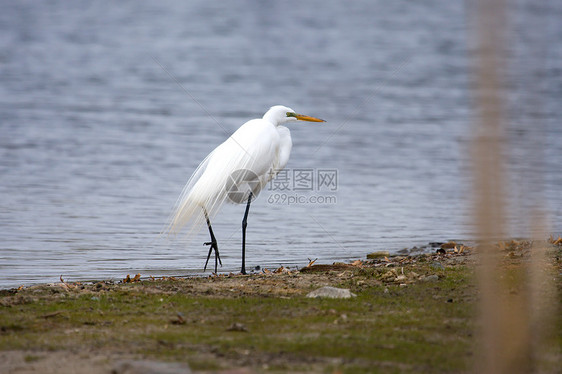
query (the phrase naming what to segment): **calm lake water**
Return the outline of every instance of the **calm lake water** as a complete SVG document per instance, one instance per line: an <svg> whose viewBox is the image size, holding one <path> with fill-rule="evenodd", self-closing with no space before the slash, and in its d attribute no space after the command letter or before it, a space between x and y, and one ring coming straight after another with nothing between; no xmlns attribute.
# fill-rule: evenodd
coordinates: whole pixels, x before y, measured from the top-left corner
<svg viewBox="0 0 562 374"><path fill-rule="evenodd" d="M157 2L19 1L2 3L0 33L0 288L56 281L61 274L68 281L123 277L127 274L180 275L201 273L206 256L207 231L188 242L159 235L185 182L202 159L246 120L262 116L271 105L282 104L329 121L325 124L297 123L291 125L294 147L285 177L264 190L251 208L248 230L247 267L303 266L311 258L326 263L364 257L370 250L394 250L452 239L470 239L470 148L474 115L471 96L472 44L468 31L471 24L465 2L354 1L262 2L161 1ZM508 130L510 235L529 236L530 214L536 204L544 204L553 235L562 233L562 128L562 71L561 66L562 2L539 4L518 1L511 8L509 60L506 64L511 122ZM214 222L226 272L239 270L242 206L226 206Z"/></svg>

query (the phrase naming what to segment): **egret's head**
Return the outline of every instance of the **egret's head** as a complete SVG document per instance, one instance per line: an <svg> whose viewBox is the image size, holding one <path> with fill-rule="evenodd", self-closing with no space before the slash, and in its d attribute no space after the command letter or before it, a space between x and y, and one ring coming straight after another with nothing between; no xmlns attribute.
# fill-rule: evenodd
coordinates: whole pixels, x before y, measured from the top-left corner
<svg viewBox="0 0 562 374"><path fill-rule="evenodd" d="M283 124L287 122L300 120L304 121L317 122L325 122L324 120L312 117L306 115L298 114L292 109L288 107L278 105L272 107L267 111L263 117L263 119L268 121L272 123L277 126Z"/></svg>

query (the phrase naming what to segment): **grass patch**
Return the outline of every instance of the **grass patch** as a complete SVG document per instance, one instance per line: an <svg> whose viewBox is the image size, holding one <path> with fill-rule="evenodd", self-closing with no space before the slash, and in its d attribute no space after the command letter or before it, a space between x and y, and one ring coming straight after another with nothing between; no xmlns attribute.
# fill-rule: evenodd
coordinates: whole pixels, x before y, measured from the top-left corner
<svg viewBox="0 0 562 374"><path fill-rule="evenodd" d="M119 352L166 361L188 362L193 370L211 371L235 367L249 367L262 372L373 373L455 372L471 370L474 348L474 322L477 294L474 283L472 266L464 261L440 262L438 267L431 257L402 266L370 268L360 267L317 273L308 273L155 280L126 284L65 285L54 287L43 286L0 294L0 350L72 351L84 347L97 352ZM310 290L326 284L349 288L358 296L351 299L312 299L304 297ZM562 318L558 318L556 327L562 331ZM562 346L561 333L553 338ZM34 355L27 355L25 361L34 361ZM243 329L231 329L236 323Z"/></svg>

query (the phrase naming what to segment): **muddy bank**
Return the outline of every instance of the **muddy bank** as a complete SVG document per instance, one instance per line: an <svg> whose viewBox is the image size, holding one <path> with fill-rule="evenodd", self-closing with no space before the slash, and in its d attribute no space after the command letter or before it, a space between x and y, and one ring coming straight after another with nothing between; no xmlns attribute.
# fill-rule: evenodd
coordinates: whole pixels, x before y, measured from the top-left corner
<svg viewBox="0 0 562 374"><path fill-rule="evenodd" d="M254 373L263 372L350 373L373 372L445 372L470 370L474 356L475 304L479 294L474 281L475 258L473 249L460 243L445 243L435 246L433 253L390 256L382 251L351 263L312 264L300 270L266 269L251 275L229 274L190 278L155 278L130 275L120 282L60 283L0 291L0 371L11 373L43 372L74 373L78 367L85 373L124 373L123 360L146 360L157 365L170 362L169 370L190 368L195 373L226 372ZM515 268L528 259L529 241L511 241L497 244L506 265ZM347 299L307 298L310 292L325 286L348 289L357 296ZM562 265L560 245L551 243L551 271L560 295ZM561 359L562 333L553 337L551 361L544 364L548 373ZM558 319L556 327L562 332L562 319Z"/></svg>

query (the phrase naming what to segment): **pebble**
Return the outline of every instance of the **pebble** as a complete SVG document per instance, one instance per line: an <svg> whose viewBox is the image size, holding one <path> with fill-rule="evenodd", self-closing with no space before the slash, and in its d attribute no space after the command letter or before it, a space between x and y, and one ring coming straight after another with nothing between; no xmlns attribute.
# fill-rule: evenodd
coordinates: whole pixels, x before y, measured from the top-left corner
<svg viewBox="0 0 562 374"><path fill-rule="evenodd" d="M438 275L431 275L421 278L421 281L425 282L429 282L438 281L439 278Z"/></svg>
<svg viewBox="0 0 562 374"><path fill-rule="evenodd" d="M188 374L192 372L187 364L162 362L143 360L129 360L119 362L114 366L111 372L113 374Z"/></svg>
<svg viewBox="0 0 562 374"><path fill-rule="evenodd" d="M226 329L226 331L243 332L248 332L248 330L245 325L244 325L241 323L233 323L230 327Z"/></svg>
<svg viewBox="0 0 562 374"><path fill-rule="evenodd" d="M398 276L396 270L392 269L381 276L381 280L384 281L392 281Z"/></svg>
<svg viewBox="0 0 562 374"><path fill-rule="evenodd" d="M327 286L313 291L307 294L307 298L349 298L357 296L348 289L344 289Z"/></svg>
<svg viewBox="0 0 562 374"><path fill-rule="evenodd" d="M445 269L443 265L439 262L435 261L436 262L433 262L430 266L435 269L439 270L443 270Z"/></svg>
<svg viewBox="0 0 562 374"><path fill-rule="evenodd" d="M382 258L390 256L390 253L387 251L376 251L378 252L374 252L367 254L366 258L369 259L373 259Z"/></svg>

